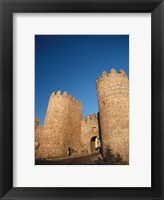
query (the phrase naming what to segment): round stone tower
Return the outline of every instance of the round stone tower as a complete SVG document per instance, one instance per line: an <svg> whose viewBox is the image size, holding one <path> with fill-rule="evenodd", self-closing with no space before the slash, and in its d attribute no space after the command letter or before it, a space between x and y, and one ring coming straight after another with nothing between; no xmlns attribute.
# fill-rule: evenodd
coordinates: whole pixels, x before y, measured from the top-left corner
<svg viewBox="0 0 164 200"><path fill-rule="evenodd" d="M37 154L39 158L43 158L62 157L67 156L67 149L68 147L72 149L76 150L80 147L81 143L81 125L82 107L81 103L75 99L66 92L65 91L62 95L60 91L57 91L56 95L53 91L50 97L49 101L46 115L44 123L43 132L41 140L41 144L39 147L38 152Z"/></svg>
<svg viewBox="0 0 164 200"><path fill-rule="evenodd" d="M120 70L118 74L115 69L111 69L109 73L103 72L101 77L99 77L96 83L98 98L99 111L101 135L102 142L103 154L105 154L106 148L110 148L111 152L114 156L118 156L118 155L122 157L122 161L129 164L129 81L124 71Z"/></svg>

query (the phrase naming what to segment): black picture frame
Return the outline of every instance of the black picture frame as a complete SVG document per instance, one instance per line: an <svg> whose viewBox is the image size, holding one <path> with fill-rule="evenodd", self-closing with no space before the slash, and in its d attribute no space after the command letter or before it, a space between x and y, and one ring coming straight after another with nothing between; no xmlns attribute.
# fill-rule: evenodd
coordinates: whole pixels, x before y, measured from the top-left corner
<svg viewBox="0 0 164 200"><path fill-rule="evenodd" d="M123 199L156 199L160 200L164 199L164 126L162 122L164 119L164 40L164 4L163 0L91 0L81 0L79 1L71 0L5 0L0 0L0 195L1 199L62 199L66 198L71 199L116 199L114 200ZM67 188L21 188L13 187L13 155L12 151L13 147L13 70L13 20L12 22L13 13L50 13L52 12L94 12L131 13L151 13L151 32L152 36L151 57L151 71L152 85L151 89L152 95L151 115L152 152L152 188Z"/></svg>

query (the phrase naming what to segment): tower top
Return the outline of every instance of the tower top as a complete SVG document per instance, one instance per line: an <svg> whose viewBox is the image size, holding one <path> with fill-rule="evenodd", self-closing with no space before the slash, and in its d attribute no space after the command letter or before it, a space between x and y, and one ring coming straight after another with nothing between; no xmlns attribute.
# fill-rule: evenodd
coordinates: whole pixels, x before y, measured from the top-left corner
<svg viewBox="0 0 164 200"><path fill-rule="evenodd" d="M52 98L63 98L68 99L75 103L75 105L82 106L82 103L73 97L72 95L68 94L67 90L66 92L65 90L63 93L59 90L56 92L52 92L51 96L49 97Z"/></svg>
<svg viewBox="0 0 164 200"><path fill-rule="evenodd" d="M97 78L96 83L100 82L108 77L110 78L113 77L117 77L115 76L119 77L117 76L127 78L127 76L124 70L121 69L121 71L120 69L118 73L114 68L111 68L109 73L108 73L105 71L102 72L102 76L98 76L98 80Z"/></svg>

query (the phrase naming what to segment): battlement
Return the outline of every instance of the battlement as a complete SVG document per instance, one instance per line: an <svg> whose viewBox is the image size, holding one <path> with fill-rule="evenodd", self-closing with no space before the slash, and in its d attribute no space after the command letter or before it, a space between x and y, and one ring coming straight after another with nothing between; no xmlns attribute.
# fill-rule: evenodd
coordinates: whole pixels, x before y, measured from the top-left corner
<svg viewBox="0 0 164 200"><path fill-rule="evenodd" d="M43 125L39 125L38 128L39 129L43 129L44 126Z"/></svg>
<svg viewBox="0 0 164 200"><path fill-rule="evenodd" d="M53 91L50 97L55 98L63 98L68 99L72 101L73 104L74 102L74 104L79 106L82 107L82 103L76 99L71 95L66 92L68 91L64 91L63 94L59 89L56 93L54 92Z"/></svg>
<svg viewBox="0 0 164 200"><path fill-rule="evenodd" d="M82 120L82 121L89 122L95 120L97 120L97 116L94 112L92 115L88 115L83 117Z"/></svg>
<svg viewBox="0 0 164 200"><path fill-rule="evenodd" d="M127 76L125 72L123 72L125 71L121 69L121 71L120 69L118 73L113 67L108 74L106 71L104 71L102 72L102 76L98 76L98 80L97 78L96 83L98 83L105 79L109 77L110 78L114 76L115 78L115 76L127 78Z"/></svg>
<svg viewBox="0 0 164 200"><path fill-rule="evenodd" d="M40 121L40 118L39 117L35 117L35 121L38 122Z"/></svg>

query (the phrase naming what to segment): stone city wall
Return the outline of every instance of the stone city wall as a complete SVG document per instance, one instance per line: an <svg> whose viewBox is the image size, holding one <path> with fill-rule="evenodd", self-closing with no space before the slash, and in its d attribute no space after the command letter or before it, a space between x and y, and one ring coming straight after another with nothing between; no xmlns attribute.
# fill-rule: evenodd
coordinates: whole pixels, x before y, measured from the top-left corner
<svg viewBox="0 0 164 200"><path fill-rule="evenodd" d="M35 146L36 154L37 156L37 151L41 143L41 139L43 132L43 126L38 126L35 133Z"/></svg>
<svg viewBox="0 0 164 200"><path fill-rule="evenodd" d="M76 152L81 144L81 124L82 108L82 104L73 97L66 92L62 93L61 95L61 91L57 91L56 95L53 91L50 97L49 101L43 129L43 133L41 137L41 143L38 149L37 158L41 158L64 157L67 156L67 147L69 147L75 150Z"/></svg>
<svg viewBox="0 0 164 200"><path fill-rule="evenodd" d="M92 153L93 150L91 148L91 142L92 138L96 136L98 138L99 138L99 134L98 121L96 114L91 114L93 115L84 116L81 122L81 142L84 149L88 149L87 150L88 153Z"/></svg>
<svg viewBox="0 0 164 200"><path fill-rule="evenodd" d="M96 82L96 84L98 97L98 101L100 118L101 133L103 153L108 145L111 149L113 154L115 155L119 154L123 159L124 162L129 163L129 81L124 71L122 69L118 74L115 69L111 69L110 73L103 72L101 78L100 76Z"/></svg>
<svg viewBox="0 0 164 200"><path fill-rule="evenodd" d="M37 128L39 124L40 118L39 117L35 117L35 134L37 129Z"/></svg>

